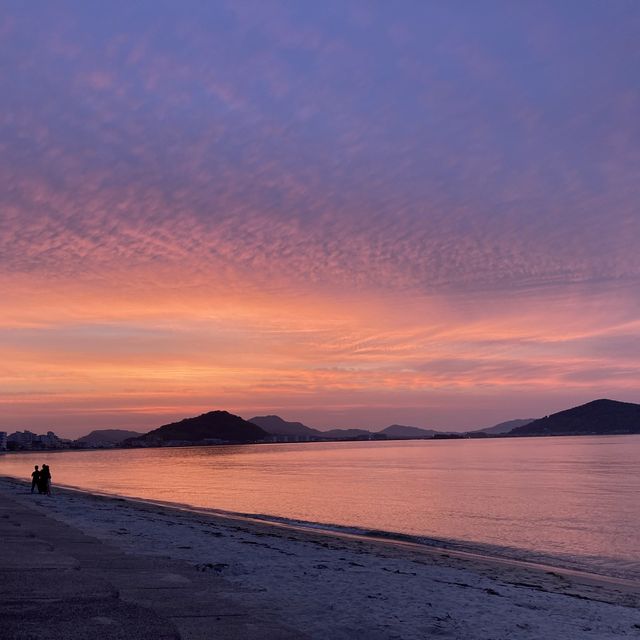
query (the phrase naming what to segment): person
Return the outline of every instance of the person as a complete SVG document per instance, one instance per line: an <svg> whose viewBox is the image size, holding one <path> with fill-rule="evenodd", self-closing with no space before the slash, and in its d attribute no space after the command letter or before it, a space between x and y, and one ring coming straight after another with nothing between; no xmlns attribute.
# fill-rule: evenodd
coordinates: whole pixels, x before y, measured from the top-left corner
<svg viewBox="0 0 640 640"><path fill-rule="evenodd" d="M51 495L51 475L49 467L47 464L43 464L40 474L40 484L41 492L49 496Z"/></svg>
<svg viewBox="0 0 640 640"><path fill-rule="evenodd" d="M31 493L33 494L35 488L38 488L38 492L41 493L40 488L40 473L38 465L35 465L34 470L31 475L32 480L31 489Z"/></svg>

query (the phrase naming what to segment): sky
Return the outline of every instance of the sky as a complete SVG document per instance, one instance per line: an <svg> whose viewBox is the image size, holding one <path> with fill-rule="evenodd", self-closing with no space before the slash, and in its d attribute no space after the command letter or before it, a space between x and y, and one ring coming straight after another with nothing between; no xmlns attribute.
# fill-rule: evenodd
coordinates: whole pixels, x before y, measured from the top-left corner
<svg viewBox="0 0 640 640"><path fill-rule="evenodd" d="M513 418L538 417L600 397L640 402L640 5L635 0L491 1L228 0L28 2L5 0L0 8L0 429L48 430L74 438L96 428L146 429L209 410L224 409L245 417L273 413L320 428L343 427L381 428L393 423L454 430L482 427Z"/></svg>

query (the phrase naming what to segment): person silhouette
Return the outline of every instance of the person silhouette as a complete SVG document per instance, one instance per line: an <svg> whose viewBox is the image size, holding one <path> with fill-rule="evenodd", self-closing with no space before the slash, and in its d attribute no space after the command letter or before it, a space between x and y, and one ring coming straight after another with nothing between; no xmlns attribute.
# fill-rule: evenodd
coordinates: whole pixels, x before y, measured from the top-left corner
<svg viewBox="0 0 640 640"><path fill-rule="evenodd" d="M40 492L50 496L51 494L50 486L51 482L51 475L49 467L47 464L43 464L40 474Z"/></svg>
<svg viewBox="0 0 640 640"><path fill-rule="evenodd" d="M34 470L31 475L32 480L31 487L31 493L33 494L35 488L38 488L39 493L41 493L40 488L40 473L38 465L35 465Z"/></svg>

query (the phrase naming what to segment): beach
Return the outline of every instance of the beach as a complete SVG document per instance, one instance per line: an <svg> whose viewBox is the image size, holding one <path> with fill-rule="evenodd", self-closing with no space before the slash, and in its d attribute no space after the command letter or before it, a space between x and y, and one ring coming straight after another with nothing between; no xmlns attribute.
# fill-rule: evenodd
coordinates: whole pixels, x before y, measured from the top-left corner
<svg viewBox="0 0 640 640"><path fill-rule="evenodd" d="M437 637L483 640L505 638L560 638L567 639L640 637L640 585L630 581L413 544L319 530L144 501L105 496L56 487L52 497L29 495L26 483L12 478L1 478L0 490L21 506L40 512L133 557L166 559L181 563L199 579L216 583L218 596L242 608L250 604L251 611L266 613L287 632L310 638L336 638L413 639ZM281 631L272 630L262 637L285 637ZM180 637L206 637L182 633ZM211 605L203 604L203 616Z"/></svg>

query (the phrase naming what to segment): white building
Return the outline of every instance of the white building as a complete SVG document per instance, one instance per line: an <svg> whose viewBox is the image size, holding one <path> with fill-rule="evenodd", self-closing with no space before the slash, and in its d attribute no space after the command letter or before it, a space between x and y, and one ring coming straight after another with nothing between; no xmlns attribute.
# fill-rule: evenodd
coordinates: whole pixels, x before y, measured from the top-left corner
<svg viewBox="0 0 640 640"><path fill-rule="evenodd" d="M60 438L52 431L48 431L46 435L42 435L38 436L39 441L44 447L48 448L52 448L59 447L62 443Z"/></svg>
<svg viewBox="0 0 640 640"><path fill-rule="evenodd" d="M50 431L45 435L39 435L27 430L21 432L19 431L10 434L7 439L9 443L15 443L19 449L32 449L36 450L61 448L68 444L69 440L64 440L58 437L54 432Z"/></svg>
<svg viewBox="0 0 640 640"><path fill-rule="evenodd" d="M34 433L26 430L24 431L18 431L11 433L8 437L8 442L14 442L21 446L31 445L31 444L38 435Z"/></svg>

